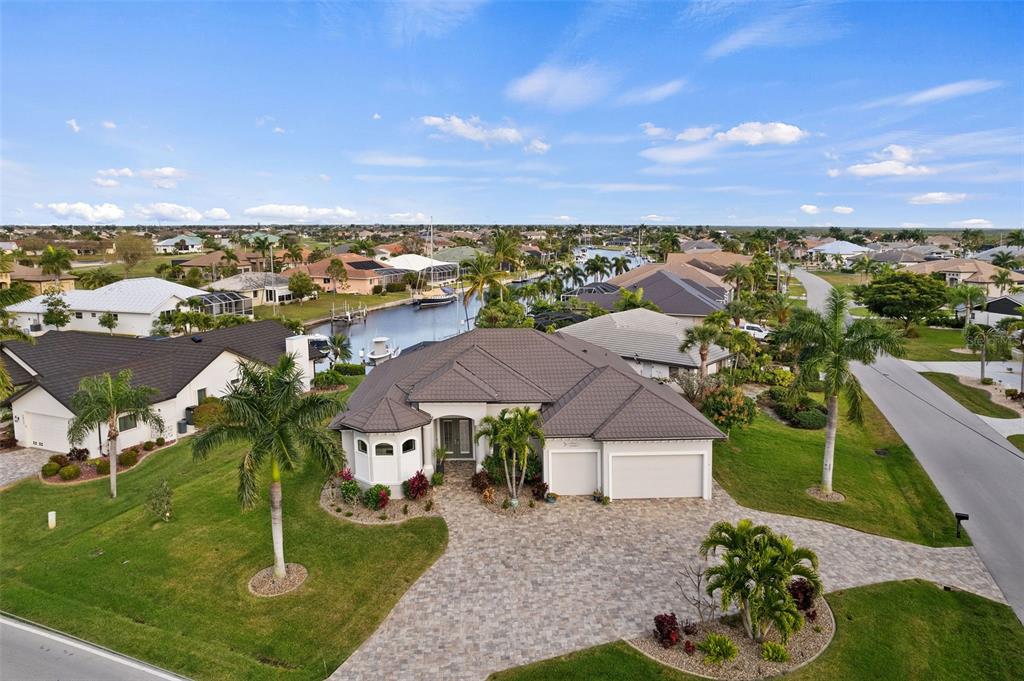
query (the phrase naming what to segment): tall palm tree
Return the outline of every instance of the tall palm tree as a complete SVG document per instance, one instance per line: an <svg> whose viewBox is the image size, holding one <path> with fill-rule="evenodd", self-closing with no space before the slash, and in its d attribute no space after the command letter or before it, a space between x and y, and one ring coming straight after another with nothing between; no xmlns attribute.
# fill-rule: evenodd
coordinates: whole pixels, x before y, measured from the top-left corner
<svg viewBox="0 0 1024 681"><path fill-rule="evenodd" d="M327 343L332 359L332 363L347 362L351 359L352 355L350 340L346 334L336 333L330 336Z"/></svg>
<svg viewBox="0 0 1024 681"><path fill-rule="evenodd" d="M222 399L224 418L197 434L191 443L194 460L201 461L217 448L228 443L248 444L238 468L238 498L243 508L252 508L257 501L261 470L269 466L270 480L269 491L275 579L286 577L283 541L281 471L294 471L305 457L311 457L326 473L333 473L343 468L345 457L338 438L323 426L323 420L334 414L338 405L335 398L323 393L303 394L302 371L292 354L281 356L275 367L242 361L238 365L238 382L230 387Z"/></svg>
<svg viewBox="0 0 1024 681"><path fill-rule="evenodd" d="M463 297L464 306L468 311L468 306L471 299L476 296L480 299L481 303L485 302L485 297L488 290L495 289L499 291L501 300L504 300L505 285L502 280L495 260L492 256L485 254L478 254L474 259L467 262L462 272L462 277L465 287Z"/></svg>
<svg viewBox="0 0 1024 681"><path fill-rule="evenodd" d="M76 393L71 397L71 410L75 415L68 427L68 440L75 445L82 443L86 435L94 429L99 433L102 424L106 423L108 451L110 462L110 494L113 499L117 496L118 439L120 434L120 419L125 418L145 424L154 431L163 432L164 422L160 414L151 404L158 394L157 390L148 386L136 386L132 384L132 371L125 369L113 377L109 373L83 378Z"/></svg>
<svg viewBox="0 0 1024 681"><path fill-rule="evenodd" d="M635 290L627 288L620 289L619 294L619 299L615 302L613 307L614 311L618 312L636 309L647 309L656 312L661 312L660 307L652 301L644 297L644 291L642 287L637 287Z"/></svg>
<svg viewBox="0 0 1024 681"><path fill-rule="evenodd" d="M102 266L87 269L81 272L78 276L77 287L91 290L105 286L120 280L122 278L109 267Z"/></svg>
<svg viewBox="0 0 1024 681"><path fill-rule="evenodd" d="M519 248L520 242L518 234L508 229L497 228L491 236L491 245L496 266L500 270L506 267L510 270L517 269L522 259L522 254Z"/></svg>
<svg viewBox="0 0 1024 681"><path fill-rule="evenodd" d="M1019 266L1019 262L1015 256L1011 253L1006 251L1002 251L993 256L991 261L993 265L1001 268L1010 269L1017 269Z"/></svg>
<svg viewBox="0 0 1024 681"><path fill-rule="evenodd" d="M877 273L879 269L879 264L869 256L865 254L855 259L852 267L853 271L862 274L861 280L865 284L870 276Z"/></svg>
<svg viewBox="0 0 1024 681"><path fill-rule="evenodd" d="M967 347L976 352L980 353L980 379L984 382L986 366L990 355L1003 356L1009 353L1012 342L1008 335L1002 328L985 326L974 324L970 324L965 327L965 338Z"/></svg>
<svg viewBox="0 0 1024 681"><path fill-rule="evenodd" d="M723 332L719 326L713 324L703 323L686 330L684 339L678 349L682 352L687 352L696 347L698 351L700 362L700 375L705 378L708 374L707 367L710 349L721 339Z"/></svg>
<svg viewBox="0 0 1024 681"><path fill-rule="evenodd" d="M971 312L975 306L979 305L985 302L987 297L984 290L980 286L962 283L948 289L947 298L955 313L959 317L957 309L960 305L964 306L965 314L963 337L966 338L967 328L970 322L971 316Z"/></svg>
<svg viewBox="0 0 1024 681"><path fill-rule="evenodd" d="M263 264L262 268L267 271L268 267L267 262L269 252L271 248L271 242L268 236L258 236L251 239L251 244L254 249L261 254L263 260ZM272 262L269 268L272 269Z"/></svg>
<svg viewBox="0 0 1024 681"><path fill-rule="evenodd" d="M286 252L287 256L295 265L303 263L304 259L303 249L300 243L292 243L287 248Z"/></svg>
<svg viewBox="0 0 1024 681"><path fill-rule="evenodd" d="M737 262L731 265L723 275L722 280L733 285L737 296L740 292L745 284L752 287L754 283L754 278L753 273L750 268L742 263Z"/></svg>
<svg viewBox="0 0 1024 681"><path fill-rule="evenodd" d="M1011 272L1005 269L1001 269L990 277L990 281L999 288L1000 295L1005 294L1006 290L1011 287L1014 283Z"/></svg>
<svg viewBox="0 0 1024 681"><path fill-rule="evenodd" d="M476 441L486 437L490 446L495 449L502 461L510 502L513 507L518 506L518 495L524 484L529 457L536 441L538 451L543 449L545 438L541 425L540 412L529 407L516 408L503 408L496 417L487 415L482 419L474 437Z"/></svg>
<svg viewBox="0 0 1024 681"><path fill-rule="evenodd" d="M675 230L665 230L660 233L657 239L657 249L663 260L667 262L667 257L669 253L677 252L681 246L679 235Z"/></svg>
<svg viewBox="0 0 1024 681"><path fill-rule="evenodd" d="M566 280L576 287L581 286L586 282L586 273L584 269L575 264L566 266L561 270Z"/></svg>
<svg viewBox="0 0 1024 681"><path fill-rule="evenodd" d="M48 244L40 257L39 262L42 273L53 276L56 287L60 289L60 278L63 273L70 270L73 254L69 249L61 246L55 247L51 244Z"/></svg>
<svg viewBox="0 0 1024 681"><path fill-rule="evenodd" d="M1014 247L1024 247L1024 230L1018 229L1010 231L1007 235L1006 240L1007 245Z"/></svg>
<svg viewBox="0 0 1024 681"><path fill-rule="evenodd" d="M834 288L830 291L825 312L812 311L797 316L786 328L775 331L782 343L792 341L801 347L798 379L803 383L822 375L828 416L823 464L821 489L826 494L832 492L835 445L839 418L838 404L840 393L846 398L849 418L858 421L862 418L862 389L850 367L851 362L873 363L881 352L900 357L905 351L904 339L897 331L874 319L858 319L847 325L848 295L844 289Z"/></svg>
<svg viewBox="0 0 1024 681"><path fill-rule="evenodd" d="M587 260L585 264L584 270L586 274L593 277L599 281L610 273L610 261L605 257L601 255L597 255Z"/></svg>

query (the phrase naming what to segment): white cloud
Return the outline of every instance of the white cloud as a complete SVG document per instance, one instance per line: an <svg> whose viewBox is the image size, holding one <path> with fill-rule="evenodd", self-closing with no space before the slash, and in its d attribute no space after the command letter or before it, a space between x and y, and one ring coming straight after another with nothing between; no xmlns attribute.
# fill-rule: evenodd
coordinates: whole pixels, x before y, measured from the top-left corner
<svg viewBox="0 0 1024 681"><path fill-rule="evenodd" d="M905 229L913 229L926 228L928 224L922 223L915 223L905 222L900 224L900 228Z"/></svg>
<svg viewBox="0 0 1024 681"><path fill-rule="evenodd" d="M794 125L777 122L764 123L758 122L745 122L726 131L715 135L715 140L742 143L752 146L767 144L792 144L806 137L809 133Z"/></svg>
<svg viewBox="0 0 1024 681"><path fill-rule="evenodd" d="M820 209L818 206L810 204L805 204L800 206L800 210L806 214L811 215L815 215L820 213Z"/></svg>
<svg viewBox="0 0 1024 681"><path fill-rule="evenodd" d="M601 193L619 193L675 191L679 189L677 186L668 184L646 183L581 183L554 181L540 183L540 187L544 189L582 189L595 191Z"/></svg>
<svg viewBox="0 0 1024 681"><path fill-rule="evenodd" d="M573 132L565 135L560 141L561 144L570 145L614 144L619 144L634 140L634 135L589 133Z"/></svg>
<svg viewBox="0 0 1024 681"><path fill-rule="evenodd" d="M495 165L494 161L487 160L471 161L452 159L438 159L412 155L393 154L388 152L376 151L368 151L353 153L352 158L354 163L361 165L392 167L407 167L411 168L426 167L483 167Z"/></svg>
<svg viewBox="0 0 1024 681"><path fill-rule="evenodd" d="M422 124L436 129L443 135L461 138L485 144L496 143L520 143L524 140L522 133L514 127L504 126L488 127L482 123L478 117L472 117L465 119L455 115L449 115L444 117L436 116L425 116L421 118Z"/></svg>
<svg viewBox="0 0 1024 681"><path fill-rule="evenodd" d="M537 138L534 138L523 148L526 153L541 155L545 154L550 150L551 145Z"/></svg>
<svg viewBox="0 0 1024 681"><path fill-rule="evenodd" d="M848 206L834 206L832 210L834 213L846 215L851 214L855 212L853 208Z"/></svg>
<svg viewBox="0 0 1024 681"><path fill-rule="evenodd" d="M117 127L116 123L112 121L103 121L102 123L102 127L106 129L116 129Z"/></svg>
<svg viewBox="0 0 1024 681"><path fill-rule="evenodd" d="M79 133L81 129L75 118L72 118L64 122L74 133Z"/></svg>
<svg viewBox="0 0 1024 681"><path fill-rule="evenodd" d="M914 152L908 147L902 145L890 144L880 152L871 153L873 157L884 160L890 159L903 162L910 162L914 156Z"/></svg>
<svg viewBox="0 0 1024 681"><path fill-rule="evenodd" d="M262 127L269 123L275 121L275 117L270 115L263 115L256 118L255 125L258 127Z"/></svg>
<svg viewBox="0 0 1024 681"><path fill-rule="evenodd" d="M202 216L200 212L191 207L165 202L159 202L144 206L136 205L135 210L143 217L149 219L167 220L177 222L197 222L201 220Z"/></svg>
<svg viewBox="0 0 1024 681"><path fill-rule="evenodd" d="M290 204L265 204L245 209L243 212L247 217L262 218L274 220L282 220L290 222L310 222L340 220L350 220L356 217L357 213L352 210L338 206L334 207L316 208L304 205Z"/></svg>
<svg viewBox="0 0 1024 681"><path fill-rule="evenodd" d="M834 168L829 168L826 172L828 177L833 178L840 176L842 172L840 169Z"/></svg>
<svg viewBox="0 0 1024 681"><path fill-rule="evenodd" d="M119 169L115 168L103 169L97 171L97 175L104 177L133 177L134 173L130 168L125 167Z"/></svg>
<svg viewBox="0 0 1024 681"><path fill-rule="evenodd" d="M223 221L230 220L230 215L228 211L222 208L213 208L208 210L203 214L206 219L217 220Z"/></svg>
<svg viewBox="0 0 1024 681"><path fill-rule="evenodd" d="M676 218L670 216L666 216L658 214L650 214L640 217L641 221L646 222L654 222L658 223L663 222L671 222L676 220Z"/></svg>
<svg viewBox="0 0 1024 681"><path fill-rule="evenodd" d="M565 67L543 64L530 73L509 83L505 90L506 96L512 100L537 104L556 111L567 111L582 108L603 98L609 90L611 77L591 63L573 67Z"/></svg>
<svg viewBox="0 0 1024 681"><path fill-rule="evenodd" d="M770 11L777 7L783 7L783 10L761 17L731 33L711 46L705 53L708 58L717 59L747 49L761 47L789 47L819 43L839 35L840 29L828 21L827 14L827 3L796 3L788 5L782 3L766 4Z"/></svg>
<svg viewBox="0 0 1024 681"><path fill-rule="evenodd" d="M374 113L371 117L372 120L381 120L382 118L381 114L379 113Z"/></svg>
<svg viewBox="0 0 1024 681"><path fill-rule="evenodd" d="M326 183L331 181L331 176L327 174L321 174L317 176L319 180Z"/></svg>
<svg viewBox="0 0 1024 681"><path fill-rule="evenodd" d="M140 176L151 181L152 185L157 188L166 189L172 189L177 187L177 182L187 176L185 172L173 167L167 166L139 171Z"/></svg>
<svg viewBox="0 0 1024 681"><path fill-rule="evenodd" d="M665 128L659 127L650 122L644 122L639 126L647 138L658 139L663 139L671 136L671 131Z"/></svg>
<svg viewBox="0 0 1024 681"><path fill-rule="evenodd" d="M902 106L911 106L934 103L956 98L986 92L1000 87L1004 84L1000 81L980 79L971 79L946 84L923 90L875 100L864 104L861 108L872 108L889 105Z"/></svg>
<svg viewBox="0 0 1024 681"><path fill-rule="evenodd" d="M403 0L388 3L385 10L390 23L392 39L397 45L413 42L420 36L435 38L443 37L463 23L473 17L483 0L436 0L429 2L414 0Z"/></svg>
<svg viewBox="0 0 1024 681"><path fill-rule="evenodd" d="M52 213L60 217L77 219L93 223L107 223L114 222L123 218L125 214L123 210L115 204L107 203L94 205L82 202L71 203L62 202L46 204L46 208Z"/></svg>
<svg viewBox="0 0 1024 681"><path fill-rule="evenodd" d="M684 130L674 137L677 141L696 142L704 140L709 138L715 130L715 126L708 126L704 127L691 127Z"/></svg>
<svg viewBox="0 0 1024 681"><path fill-rule="evenodd" d="M118 187L120 184L117 180L108 178L101 177L97 177L93 179L93 183L98 186L108 188Z"/></svg>
<svg viewBox="0 0 1024 681"><path fill-rule="evenodd" d="M909 203L915 205L948 204L953 204L963 202L967 197L967 193L930 192L914 196L909 199Z"/></svg>
<svg viewBox="0 0 1024 681"><path fill-rule="evenodd" d="M285 128L279 127L274 127L273 129L273 133L278 134L285 134L286 132Z"/></svg>
<svg viewBox="0 0 1024 681"><path fill-rule="evenodd" d="M679 164L704 159L713 155L722 148L722 144L714 141L710 141L697 144L658 146L641 151L640 155L657 163L664 164Z"/></svg>
<svg viewBox="0 0 1024 681"><path fill-rule="evenodd" d="M639 88L631 90L623 94L617 101L621 104L649 104L661 101L676 94L682 90L687 82L683 79L676 79L661 84L643 88Z"/></svg>
<svg viewBox="0 0 1024 681"><path fill-rule="evenodd" d="M425 214L421 212L400 212L396 213L387 214L388 221L411 224L424 224L429 221L429 217Z"/></svg>
<svg viewBox="0 0 1024 681"><path fill-rule="evenodd" d="M568 223L576 222L578 221L575 216L565 215L561 215L556 218L560 221Z"/></svg>
<svg viewBox="0 0 1024 681"><path fill-rule="evenodd" d="M969 228L972 229L985 229L993 227L992 222L986 219L977 218L967 219L968 220L950 222L948 226L965 229Z"/></svg>
<svg viewBox="0 0 1024 681"><path fill-rule="evenodd" d="M936 169L922 165L910 165L915 156L913 150L903 145L889 144L881 152L873 153L872 157L880 160L876 162L855 164L848 167L845 172L860 177L915 176L934 174Z"/></svg>

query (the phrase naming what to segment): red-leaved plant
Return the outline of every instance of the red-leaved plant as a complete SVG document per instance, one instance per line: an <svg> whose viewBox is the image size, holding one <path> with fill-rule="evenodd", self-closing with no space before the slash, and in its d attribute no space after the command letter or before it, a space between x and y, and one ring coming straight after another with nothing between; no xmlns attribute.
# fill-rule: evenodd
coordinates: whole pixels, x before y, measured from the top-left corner
<svg viewBox="0 0 1024 681"><path fill-rule="evenodd" d="M686 640L683 647L684 651L688 655L693 655L696 650L696 645L690 640Z"/></svg>
<svg viewBox="0 0 1024 681"><path fill-rule="evenodd" d="M414 500L426 495L429 490L429 481L421 469L412 477L402 483L402 488L403 494L406 499Z"/></svg>
<svg viewBox="0 0 1024 681"><path fill-rule="evenodd" d="M336 475L343 481L349 481L354 478L353 474L350 468L346 467L339 471Z"/></svg>
<svg viewBox="0 0 1024 681"><path fill-rule="evenodd" d="M665 648L670 648L678 643L680 636L679 627L675 612L658 614L654 619L655 626L654 633L656 640Z"/></svg>

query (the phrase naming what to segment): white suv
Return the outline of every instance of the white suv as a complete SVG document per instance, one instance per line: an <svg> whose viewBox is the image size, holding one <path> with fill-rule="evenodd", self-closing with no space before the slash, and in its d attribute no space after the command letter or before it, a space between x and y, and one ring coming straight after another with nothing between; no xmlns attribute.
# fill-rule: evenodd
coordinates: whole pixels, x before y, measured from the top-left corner
<svg viewBox="0 0 1024 681"><path fill-rule="evenodd" d="M770 329L762 325L746 322L740 324L740 329L749 334L755 339L759 341L765 341L770 333Z"/></svg>

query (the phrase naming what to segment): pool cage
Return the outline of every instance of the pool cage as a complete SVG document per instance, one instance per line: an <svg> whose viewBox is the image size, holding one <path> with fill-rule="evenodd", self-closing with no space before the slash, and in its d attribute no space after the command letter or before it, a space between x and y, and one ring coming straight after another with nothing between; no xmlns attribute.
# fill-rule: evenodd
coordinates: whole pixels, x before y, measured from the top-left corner
<svg viewBox="0 0 1024 681"><path fill-rule="evenodd" d="M253 307L251 299L236 292L221 292L212 292L197 296L190 300L191 306L195 309L213 316L228 315L238 315L253 316Z"/></svg>

